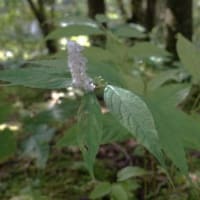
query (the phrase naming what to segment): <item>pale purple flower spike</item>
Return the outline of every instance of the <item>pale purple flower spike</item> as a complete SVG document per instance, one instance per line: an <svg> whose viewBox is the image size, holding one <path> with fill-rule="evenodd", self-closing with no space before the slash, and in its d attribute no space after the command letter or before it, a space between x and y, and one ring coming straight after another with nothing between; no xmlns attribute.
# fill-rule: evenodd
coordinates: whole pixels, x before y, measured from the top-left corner
<svg viewBox="0 0 200 200"><path fill-rule="evenodd" d="M77 43L73 41L68 41L67 48L68 46L68 66L72 76L72 84L75 88L82 89L86 91L93 91L95 87L93 83L91 78L87 75L86 71L86 67L87 59L82 55L83 47L81 46Z"/></svg>

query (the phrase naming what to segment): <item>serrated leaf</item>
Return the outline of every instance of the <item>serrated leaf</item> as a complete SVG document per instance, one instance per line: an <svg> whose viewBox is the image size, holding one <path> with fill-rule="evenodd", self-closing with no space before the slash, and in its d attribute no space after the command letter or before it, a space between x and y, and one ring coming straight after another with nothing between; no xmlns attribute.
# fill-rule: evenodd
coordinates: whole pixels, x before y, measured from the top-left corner
<svg viewBox="0 0 200 200"><path fill-rule="evenodd" d="M106 86L104 93L104 99L108 108L111 112L119 121L124 127L128 129L133 136L138 140L138 142L145 146L163 165L163 156L159 142L159 138L154 122L153 117L146 104L140 97L135 94L123 89L117 87L111 86Z"/></svg>
<svg viewBox="0 0 200 200"><path fill-rule="evenodd" d="M12 132L6 129L6 130L0 132L0 163L6 161L8 159L15 153L16 149L16 140Z"/></svg>
<svg viewBox="0 0 200 200"><path fill-rule="evenodd" d="M177 49L178 57L179 55L180 60L184 66L191 74L194 78L194 79L199 80L200 78L200 69L199 71L200 63L200 50L195 47L190 41L185 38L180 34L178 34Z"/></svg>
<svg viewBox="0 0 200 200"><path fill-rule="evenodd" d="M63 37L67 37L83 35L96 35L103 34L103 31L100 30L99 27L94 24L88 23L84 23L86 24L70 24L65 27L62 27L58 28L54 31L49 34L46 39L58 39Z"/></svg>
<svg viewBox="0 0 200 200"><path fill-rule="evenodd" d="M113 184L112 187L111 195L114 199L115 200L128 200L128 195L125 189L124 189L122 185L118 184Z"/></svg>
<svg viewBox="0 0 200 200"><path fill-rule="evenodd" d="M99 104L96 98L93 94L88 94L83 97L82 101L82 105L83 111L78 115L82 115L81 116L79 120L79 129L81 133L82 131L82 135L79 134L78 141L79 146L82 152L86 168L87 168L91 176L94 177L94 173L93 169L96 157L96 155L98 152L100 144L101 144L103 132L102 120L101 118L102 116Z"/></svg>
<svg viewBox="0 0 200 200"><path fill-rule="evenodd" d="M147 174L147 171L139 167L133 167L129 166L129 167L124 168L120 170L117 174L117 181L123 181L131 178L134 177L142 176Z"/></svg>
<svg viewBox="0 0 200 200"><path fill-rule="evenodd" d="M100 182L102 183L98 183L90 194L90 198L93 199L97 199L103 197L107 195L111 192L111 184L108 182Z"/></svg>
<svg viewBox="0 0 200 200"><path fill-rule="evenodd" d="M66 88L67 86L71 85L71 82L69 73L63 69L64 68L58 66L54 67L46 67L42 66L44 67L29 67L21 69L17 69L5 70L0 72L0 80L7 82L8 82L12 85L17 85L35 88L50 89Z"/></svg>

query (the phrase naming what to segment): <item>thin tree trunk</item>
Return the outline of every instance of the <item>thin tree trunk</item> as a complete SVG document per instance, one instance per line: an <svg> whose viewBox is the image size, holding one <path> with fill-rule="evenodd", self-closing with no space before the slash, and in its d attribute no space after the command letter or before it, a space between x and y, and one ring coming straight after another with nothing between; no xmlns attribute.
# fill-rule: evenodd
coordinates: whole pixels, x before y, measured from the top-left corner
<svg viewBox="0 0 200 200"><path fill-rule="evenodd" d="M52 21L47 18L46 11L44 5L44 0L39 0L37 1L37 5L31 0L27 0L32 11L38 21L42 32L44 37L45 37L51 32L54 30L54 26L52 22ZM49 39L51 40L46 40L46 46L50 54L53 54L57 52L57 45L55 40Z"/></svg>
<svg viewBox="0 0 200 200"><path fill-rule="evenodd" d="M88 0L88 16L93 19L95 19L95 16L98 14L105 14L106 9L105 2L104 0Z"/></svg>
<svg viewBox="0 0 200 200"><path fill-rule="evenodd" d="M128 23L135 23L143 25L144 23L144 15L143 4L143 0L131 0L131 9L132 15L130 19L129 18Z"/></svg>
<svg viewBox="0 0 200 200"><path fill-rule="evenodd" d="M106 5L104 0L87 0L88 4L88 16L93 19L95 19L96 15L105 15L106 11ZM104 46L106 39L104 35L100 35L96 36L91 36L90 38L93 45L98 46ZM102 25L105 29L106 25L105 23L104 23Z"/></svg>
<svg viewBox="0 0 200 200"><path fill-rule="evenodd" d="M156 6L157 0L147 0L146 4L145 19L145 27L147 30L147 32L150 32L154 26L155 25L156 15Z"/></svg>
<svg viewBox="0 0 200 200"><path fill-rule="evenodd" d="M192 27L192 0L167 0L166 15L165 19L166 27L166 49L174 55L176 59L177 58L176 45L176 34L179 33L183 34L184 36L190 40L192 39L193 28Z"/></svg>

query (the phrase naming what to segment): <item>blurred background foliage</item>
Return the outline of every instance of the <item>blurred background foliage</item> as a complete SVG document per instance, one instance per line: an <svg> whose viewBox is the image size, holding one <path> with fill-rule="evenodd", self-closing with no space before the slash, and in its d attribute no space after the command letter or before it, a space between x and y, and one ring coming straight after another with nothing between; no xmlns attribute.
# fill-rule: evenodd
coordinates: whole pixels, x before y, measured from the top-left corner
<svg viewBox="0 0 200 200"><path fill-rule="evenodd" d="M169 173L173 180L175 187L171 186L166 175L153 157L141 146L131 139L127 131L108 113L102 100L102 94L101 87L97 88L96 92L102 111L103 137L95 166L95 172L98 183L91 181L82 161L80 152L77 147L77 137L81 137L77 131L75 114L78 112L80 91L74 91L69 87L71 82L69 73L67 69L67 54L66 47L68 39L74 40L85 47L84 54L88 61L87 65L89 74L98 86L107 83L126 88L140 95L149 96L154 92L158 91L154 97L155 102L163 102L166 110L169 103L178 103L179 107L199 121L199 86L191 81L192 77L198 78L198 69L185 69L184 64L188 65L188 59L195 63L200 63L197 58L187 57L191 52L197 52L185 40L180 38L180 45L177 53L176 42L178 33L193 41L196 46L200 47L200 0L162 0L61 0L0 0L0 78L1 82L0 95L0 199L5 200L76 200L98 199L125 200L144 199L167 200L198 200L200 195L199 151L193 151L191 147L199 148L199 143L194 140L188 140L186 146L191 150L186 153L190 169L189 174L192 184L169 161L168 165ZM163 94L162 90L168 94L169 99ZM172 86L170 89L162 86ZM179 62L178 55L183 62Z"/></svg>

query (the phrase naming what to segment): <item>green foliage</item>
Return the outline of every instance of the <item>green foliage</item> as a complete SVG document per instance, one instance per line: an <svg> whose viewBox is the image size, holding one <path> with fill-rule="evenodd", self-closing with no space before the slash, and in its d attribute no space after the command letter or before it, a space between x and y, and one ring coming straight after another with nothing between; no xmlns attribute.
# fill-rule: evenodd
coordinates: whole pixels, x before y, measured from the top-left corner
<svg viewBox="0 0 200 200"><path fill-rule="evenodd" d="M177 49L178 55L181 61L184 66L193 77L194 79L194 81L198 81L200 76L199 66L200 64L200 60L199 53L200 55L200 50L196 47L188 40L185 38L180 34L178 36Z"/></svg>
<svg viewBox="0 0 200 200"><path fill-rule="evenodd" d="M25 139L21 145L22 145L22 152L23 156L29 157L35 160L36 162L36 166L39 168L44 168L48 159L49 153L50 148L49 143L52 139L55 133L55 130L52 128L50 128L46 125L35 126L35 130L31 130L34 132L30 136Z"/></svg>
<svg viewBox="0 0 200 200"><path fill-rule="evenodd" d="M112 188L110 183L108 182L102 182L98 183L95 187L95 189L91 192L90 197L92 199L96 199L106 196L104 195L108 195L111 191L111 187Z"/></svg>
<svg viewBox="0 0 200 200"><path fill-rule="evenodd" d="M167 51L149 42L139 42L134 45L134 46L129 49L128 53L130 57L139 58L145 58L153 56L156 57L165 57L170 55Z"/></svg>
<svg viewBox="0 0 200 200"><path fill-rule="evenodd" d="M13 156L16 150L16 140L13 132L12 132L7 129L3 131L0 131L0 148L1 146L0 151L0 163L3 162L7 161L11 156Z"/></svg>
<svg viewBox="0 0 200 200"><path fill-rule="evenodd" d="M163 164L163 157L159 140L153 117L147 106L143 100L135 94L123 89L111 86L107 86L105 90L104 97L106 104L110 110L112 114L116 117L123 126L127 128L132 135L143 145Z"/></svg>
<svg viewBox="0 0 200 200"><path fill-rule="evenodd" d="M46 39L58 39L63 37L67 37L83 35L98 35L104 33L94 24L70 24L65 27L59 28L54 31L50 33Z"/></svg>
<svg viewBox="0 0 200 200"><path fill-rule="evenodd" d="M51 67L47 67L41 66L43 67L31 67L20 69L5 70L0 72L0 79L3 81L11 83L8 85L18 85L35 88L50 89L52 89L65 88L71 84L71 82L69 78L69 74L65 68L57 66Z"/></svg>
<svg viewBox="0 0 200 200"><path fill-rule="evenodd" d="M98 153L99 147L101 143L102 137L103 132L102 131L103 129L102 124L100 107L95 96L91 94L88 94L83 97L81 104L80 110L78 114L78 130L83 133L78 137L78 143L83 155L83 158L85 162L86 167L90 173L91 176L94 177L93 167L95 162L96 154Z"/></svg>
<svg viewBox="0 0 200 200"><path fill-rule="evenodd" d="M147 174L147 171L139 167L133 167L129 166L129 167L124 168L117 173L117 181L124 181L133 177L135 177L142 176Z"/></svg>
<svg viewBox="0 0 200 200"><path fill-rule="evenodd" d="M142 31L132 25L122 24L124 25L119 25L113 28L113 33L119 37L126 38L139 38L137 39L145 38L146 36L146 35L142 29Z"/></svg>
<svg viewBox="0 0 200 200"><path fill-rule="evenodd" d="M122 185L118 184L113 184L112 186L111 195L112 199L115 200L128 200L128 196L126 191Z"/></svg>

